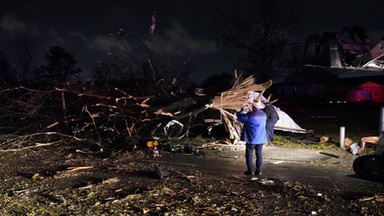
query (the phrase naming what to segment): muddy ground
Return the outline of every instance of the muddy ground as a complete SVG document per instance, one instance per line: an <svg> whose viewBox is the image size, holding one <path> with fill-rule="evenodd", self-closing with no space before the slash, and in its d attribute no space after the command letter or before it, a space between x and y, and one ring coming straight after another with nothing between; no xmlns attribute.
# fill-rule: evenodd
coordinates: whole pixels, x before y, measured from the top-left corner
<svg viewBox="0 0 384 216"><path fill-rule="evenodd" d="M352 169L353 156L344 150L332 152L336 157L320 154L319 150L308 150L297 148L285 148L269 146L265 148L265 166L262 177L244 176L245 167L243 150L235 148L203 148L198 151L184 153L161 151L161 157L154 159L147 157L146 148L109 154L76 151L80 148L62 142L55 145L22 150L14 146L16 151L3 152L4 148L0 153L0 215L226 215L383 215L384 203L384 183L365 180L357 177ZM319 105L303 108L296 104L289 106L281 102L280 107L305 129L314 129L315 135L330 135L331 145L337 144L337 134L340 126L346 126L346 135L352 138L375 134L377 130L380 106L365 106L345 105L334 107ZM307 145L307 141L301 138L301 144Z"/></svg>
<svg viewBox="0 0 384 216"><path fill-rule="evenodd" d="M384 184L360 179L355 176L350 166L353 159L350 154L343 151L333 152L340 157L321 155L313 150L295 154L301 157L284 154L292 150L265 146L265 168L262 176L246 176L242 174L245 169L242 149L205 148L189 154L165 151L161 151L161 156L154 159L147 157L145 149L128 152L115 153L109 156L79 152L73 147L53 146L14 152L0 152L0 215L382 215L384 207Z"/></svg>

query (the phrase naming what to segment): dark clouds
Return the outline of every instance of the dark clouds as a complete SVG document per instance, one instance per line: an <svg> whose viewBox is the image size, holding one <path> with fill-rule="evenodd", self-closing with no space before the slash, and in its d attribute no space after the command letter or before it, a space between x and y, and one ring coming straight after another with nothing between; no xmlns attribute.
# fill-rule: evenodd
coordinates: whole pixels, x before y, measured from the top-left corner
<svg viewBox="0 0 384 216"><path fill-rule="evenodd" d="M342 28L346 26L352 26L357 24L365 28L369 36L372 41L378 41L384 34L384 24L383 26L384 15L383 11L384 7L384 1L376 0L323 0L319 1L312 0L308 1L304 1L306 10L305 18L303 21L303 32L306 34L317 32L324 32L328 31L333 32L341 31Z"/></svg>
<svg viewBox="0 0 384 216"><path fill-rule="evenodd" d="M122 50L121 44L109 36L120 28L146 42L153 52L165 55L183 56L194 55L195 66L194 78L198 83L212 73L231 72L233 69L218 46L220 38L215 32L213 20L215 5L220 4L220 0L196 0L192 1L180 0L142 0L138 1L124 0L95 1L71 0L64 1L32 0L16 0L12 1L1 1L0 6L0 38L11 37L19 33L29 34L36 39L43 50L53 45L61 46L74 55L84 69L89 69L98 60L104 58L108 52L117 52ZM377 41L384 33L383 16L384 1L363 0L309 0L304 2L304 7L306 12L300 34L303 37L310 33L326 31L340 31L343 26L358 24L366 28L372 41ZM151 35L148 30L151 23L151 16L155 10L157 17L157 23L155 34ZM135 44L128 44L129 47Z"/></svg>
<svg viewBox="0 0 384 216"><path fill-rule="evenodd" d="M41 48L45 49L53 45L59 45L75 55L81 64L89 69L94 62L105 57L108 52L118 52L123 49L122 44L109 35L115 33L120 29L143 40L152 51L164 55L178 55L183 56L192 54L198 59L211 54L215 55L219 54L216 38L212 37L212 27L209 19L211 6L203 1L180 1L176 0L160 1L145 0L139 1L50 1L43 0L36 1L16 1L0 3L0 31L3 37L9 37L21 33L29 34L37 40ZM148 30L153 12L156 12L157 20L155 34L150 35Z"/></svg>

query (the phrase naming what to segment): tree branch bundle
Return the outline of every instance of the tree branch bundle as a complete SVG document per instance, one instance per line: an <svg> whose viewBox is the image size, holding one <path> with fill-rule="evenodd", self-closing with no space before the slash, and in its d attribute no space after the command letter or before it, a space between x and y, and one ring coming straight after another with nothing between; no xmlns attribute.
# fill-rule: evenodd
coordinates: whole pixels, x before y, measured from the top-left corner
<svg viewBox="0 0 384 216"><path fill-rule="evenodd" d="M221 95L215 97L212 101L213 105L211 105L215 108L219 109L238 110L246 103L247 103L248 93L248 92L253 91L263 91L267 89L272 85L272 81L270 80L267 82L259 84L256 84L254 78L251 76L238 84L234 86L230 89L221 93Z"/></svg>

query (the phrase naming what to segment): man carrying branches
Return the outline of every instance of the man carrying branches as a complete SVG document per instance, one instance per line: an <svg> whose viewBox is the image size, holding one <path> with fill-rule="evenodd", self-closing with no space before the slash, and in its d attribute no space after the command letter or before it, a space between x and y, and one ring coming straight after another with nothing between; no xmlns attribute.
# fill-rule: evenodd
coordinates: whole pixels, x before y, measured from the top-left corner
<svg viewBox="0 0 384 216"><path fill-rule="evenodd" d="M263 145L268 142L266 128L267 117L266 113L262 110L266 106L262 103L260 97L251 104L251 106L248 104L242 107L241 111L237 112L237 118L239 122L243 123L243 127L241 133L241 140L246 142L246 150L245 155L246 159L247 171L243 174L250 175L262 175L263 159L262 151L263 149ZM254 152L256 155L256 159L254 162L253 156Z"/></svg>

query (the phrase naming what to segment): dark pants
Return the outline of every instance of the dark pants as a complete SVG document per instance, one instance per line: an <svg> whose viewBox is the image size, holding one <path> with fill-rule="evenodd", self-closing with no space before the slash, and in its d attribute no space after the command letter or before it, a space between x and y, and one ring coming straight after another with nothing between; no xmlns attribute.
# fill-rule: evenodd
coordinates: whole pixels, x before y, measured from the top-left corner
<svg viewBox="0 0 384 216"><path fill-rule="evenodd" d="M247 167L247 171L250 173L252 173L260 171L261 172L263 164L263 159L262 154L263 144L246 144L246 152L245 154ZM254 161L253 156L255 152L256 157L256 161ZM255 166L256 164L256 168Z"/></svg>

